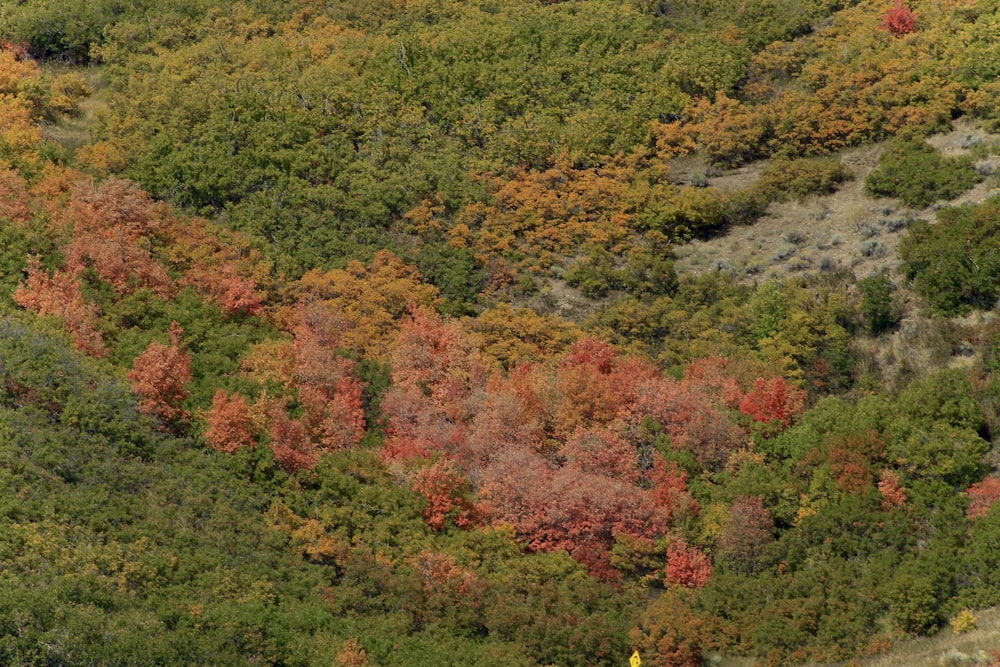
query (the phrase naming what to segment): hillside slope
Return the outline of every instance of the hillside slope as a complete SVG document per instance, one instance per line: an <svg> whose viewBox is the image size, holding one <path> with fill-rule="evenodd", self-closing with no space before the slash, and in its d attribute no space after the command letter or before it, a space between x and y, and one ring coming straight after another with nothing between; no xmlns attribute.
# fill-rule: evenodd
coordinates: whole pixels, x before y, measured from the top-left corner
<svg viewBox="0 0 1000 667"><path fill-rule="evenodd" d="M574 2L395 0L374 3L48 2L0 3L0 426L7 493L0 649L11 664L619 665L637 648L647 663L692 667L721 654L772 665L859 660L1000 603L998 433L1000 429L1000 199L993 196L997 7L992 2Z"/></svg>

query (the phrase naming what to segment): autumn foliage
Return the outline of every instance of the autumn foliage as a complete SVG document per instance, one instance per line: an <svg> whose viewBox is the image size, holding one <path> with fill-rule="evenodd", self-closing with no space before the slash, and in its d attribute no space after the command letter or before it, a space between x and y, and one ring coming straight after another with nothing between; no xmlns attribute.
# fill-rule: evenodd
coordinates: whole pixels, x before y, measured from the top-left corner
<svg viewBox="0 0 1000 667"><path fill-rule="evenodd" d="M706 553L695 547L689 545L682 540L672 541L668 547L667 552L666 579L669 584L676 584L690 588L703 588L708 582L712 573L712 566L710 558Z"/></svg>
<svg viewBox="0 0 1000 667"><path fill-rule="evenodd" d="M184 331L177 322L173 322L170 328L170 343L166 345L156 341L149 344L145 351L134 360L132 369L128 372L128 378L131 383L133 392L139 397L139 406L140 410L171 424L187 419L189 415L183 404L189 393L186 385L191 382L190 355L181 347L181 337Z"/></svg>
<svg viewBox="0 0 1000 667"><path fill-rule="evenodd" d="M893 6L883 15L882 23L880 25L880 29L884 30L896 37L900 37L915 32L917 28L916 19L912 11L904 0L894 0Z"/></svg>
<svg viewBox="0 0 1000 667"><path fill-rule="evenodd" d="M969 505L967 511L967 516L971 519L979 519L985 516L997 500L1000 500L1000 479L993 477L988 477L980 482L972 484L967 491L969 499Z"/></svg>
<svg viewBox="0 0 1000 667"><path fill-rule="evenodd" d="M806 392L800 388L792 386L781 377L768 379L758 378L755 382L752 390L744 396L739 405L740 411L757 421L766 423L775 420L780 422L787 427L790 423L793 417L801 412L805 406Z"/></svg>
<svg viewBox="0 0 1000 667"><path fill-rule="evenodd" d="M0 39L0 295L32 313L0 318L0 455L9 460L14 545L4 562L23 585L10 650L29 656L92 636L115 646L79 650L82 662L131 648L119 630L155 607L171 622L140 624L163 641L135 663L175 664L203 654L236 663L327 659L343 665L443 663L459 654L468 664L617 664L636 648L651 665L700 666L711 650L771 665L842 662L904 633L941 626L953 609L1000 605L995 510L1000 483L989 469L997 370L995 341L971 319L961 325L974 373L954 363L947 381L913 394L931 369L899 367L887 392L887 364L856 344L866 306L850 275L807 266L825 241L800 246L797 275L752 286L754 270L687 272L697 256L674 251L687 240L750 222L787 196L832 192L851 172L829 153L915 130L921 151L935 151L922 137L969 113L995 120L998 17L990 2L919 3L919 20L904 0L843 3L654 2L496 2L306 3L282 14L268 2L228 7L207 0L190 4L180 36L174 20L124 9L86 49L111 71L100 143L63 151L50 143L86 86L81 77L51 81L20 46ZM60 3L21 2L1 14L0 29L45 27L42 10ZM723 169L768 158L760 180L734 192ZM919 239L927 227L879 217L879 231ZM226 549L193 556L178 543L203 533ZM66 351L62 339L40 345L56 323L90 359ZM77 524L63 510L90 487ZM964 267L989 278L989 252ZM159 504L133 502L136 478ZM205 586L191 585L188 563L198 565ZM269 533L253 522L268 505ZM199 630L178 643L173 627ZM913 286L942 272L920 271Z"/></svg>
<svg viewBox="0 0 1000 667"><path fill-rule="evenodd" d="M164 214L163 207L154 203L147 193L132 182L119 179L107 179L97 189L80 183L74 189L67 215L73 230L73 238L67 250L67 266L74 274L90 267L121 294L126 294L141 286L148 287L161 296L170 296L175 288L164 266L154 258L148 247L155 234Z"/></svg>
<svg viewBox="0 0 1000 667"><path fill-rule="evenodd" d="M901 507L905 505L907 498L906 490L901 484L898 474L893 471L888 469L884 469L881 474L877 487L883 498L882 505L885 510Z"/></svg>
<svg viewBox="0 0 1000 667"><path fill-rule="evenodd" d="M246 399L238 393L231 395L219 388L214 395L211 409L205 413L205 417L208 427L204 435L207 444L213 448L225 452L231 453L242 447L252 447L256 444L257 428Z"/></svg>
<svg viewBox="0 0 1000 667"><path fill-rule="evenodd" d="M98 323L99 307L86 301L82 295L80 278L66 271L58 269L49 274L37 258L31 257L28 262L26 282L17 289L13 296L14 301L23 307L42 315L53 315L59 317L73 335L76 348L94 356L104 356L107 350Z"/></svg>
<svg viewBox="0 0 1000 667"><path fill-rule="evenodd" d="M719 554L729 562L732 567L747 572L754 572L764 549L774 538L774 521L772 515L759 496L743 496L737 498L730 507L719 538Z"/></svg>

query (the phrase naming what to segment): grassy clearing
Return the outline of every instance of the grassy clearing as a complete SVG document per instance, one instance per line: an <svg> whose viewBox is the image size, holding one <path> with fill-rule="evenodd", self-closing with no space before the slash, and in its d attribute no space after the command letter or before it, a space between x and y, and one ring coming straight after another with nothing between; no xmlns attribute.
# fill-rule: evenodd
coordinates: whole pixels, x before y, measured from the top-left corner
<svg viewBox="0 0 1000 667"><path fill-rule="evenodd" d="M991 651L1000 650L1000 609L995 608L976 612L976 629L958 635L949 627L930 637L902 641L897 644L890 653L860 662L861 667L956 667L960 665L970 667L986 666L989 661L988 657Z"/></svg>
<svg viewBox="0 0 1000 667"><path fill-rule="evenodd" d="M44 127L46 136L61 145L70 155L91 140L91 130L107 107L107 84L101 69L95 66L87 67L73 67L63 64L49 63L44 65L45 70L52 79L71 72L84 78L91 93L88 97L79 102L76 113L71 114L53 113Z"/></svg>
<svg viewBox="0 0 1000 667"><path fill-rule="evenodd" d="M1000 607L975 612L976 628L957 635L950 626L932 636L903 640L896 643L888 653L860 660L834 663L807 663L798 667L988 667L991 652L1000 650ZM753 658L712 656L707 663L713 667L754 667L758 664Z"/></svg>

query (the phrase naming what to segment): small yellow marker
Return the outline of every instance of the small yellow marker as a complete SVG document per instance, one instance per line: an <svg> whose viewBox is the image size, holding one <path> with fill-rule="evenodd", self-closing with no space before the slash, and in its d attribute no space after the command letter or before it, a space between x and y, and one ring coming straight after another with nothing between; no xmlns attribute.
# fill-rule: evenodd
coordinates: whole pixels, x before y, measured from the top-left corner
<svg viewBox="0 0 1000 667"><path fill-rule="evenodd" d="M641 663L641 659L637 650L636 649L629 659L630 667L640 667Z"/></svg>

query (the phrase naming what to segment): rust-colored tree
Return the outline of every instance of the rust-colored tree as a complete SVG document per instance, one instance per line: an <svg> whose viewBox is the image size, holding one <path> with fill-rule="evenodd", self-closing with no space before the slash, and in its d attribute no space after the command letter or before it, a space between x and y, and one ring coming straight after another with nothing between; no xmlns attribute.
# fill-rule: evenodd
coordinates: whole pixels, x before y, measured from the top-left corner
<svg viewBox="0 0 1000 667"><path fill-rule="evenodd" d="M204 436L209 446L220 451L231 453L242 447L252 447L256 446L257 428L245 398L237 393L230 395L221 388L216 390L211 409L204 414L208 427Z"/></svg>
<svg viewBox="0 0 1000 667"><path fill-rule="evenodd" d="M774 421L780 422L785 427L789 426L793 418L805 408L806 392L800 388L791 385L782 378L776 377L769 379L759 378L754 382L754 387L741 401L739 407L741 412L751 417L756 421L766 423Z"/></svg>
<svg viewBox="0 0 1000 667"><path fill-rule="evenodd" d="M253 278L240 275L234 263L228 263L219 268L215 268L200 277L199 283L213 302L219 305L226 314L231 317L254 315L261 315L263 311L264 298L258 289L257 283ZM191 279L196 277L189 273L187 278Z"/></svg>
<svg viewBox="0 0 1000 667"><path fill-rule="evenodd" d="M468 480L449 459L441 459L415 472L411 481L412 488L424 496L427 501L422 513L430 527L436 530L444 529L450 519L459 528L469 528L481 521L481 514L479 509L471 499L471 487Z"/></svg>
<svg viewBox="0 0 1000 667"><path fill-rule="evenodd" d="M643 383L658 378L660 373L653 365L636 358L622 356L614 347L595 338L586 338L574 344L560 360L555 379L556 401L554 416L554 427L556 434L563 438L567 437L579 427L587 428L593 426L604 425L619 417L629 414Z"/></svg>
<svg viewBox="0 0 1000 667"><path fill-rule="evenodd" d="M294 473L304 470L312 470L318 459L315 448L311 442L306 428L300 420L292 419L283 406L275 406L270 415L270 446L275 458L282 467L289 472Z"/></svg>
<svg viewBox="0 0 1000 667"><path fill-rule="evenodd" d="M705 553L696 547L688 545L683 539L674 539L667 548L667 564L665 570L667 583L680 585L689 588L702 588L707 584L712 574L712 565L710 557Z"/></svg>
<svg viewBox="0 0 1000 667"><path fill-rule="evenodd" d="M149 247L165 213L165 206L156 204L143 190L129 181L111 178L96 188L81 183L72 189L68 213L72 226L73 237L66 252L68 270L75 273L90 267L121 294L127 294L139 286L146 286L161 296L168 297L174 292L175 287L164 266L153 255Z"/></svg>
<svg viewBox="0 0 1000 667"><path fill-rule="evenodd" d="M913 12L904 0L895 0L892 6L883 16L882 21L879 27L896 37L900 37L915 32L917 28L916 18Z"/></svg>
<svg viewBox="0 0 1000 667"><path fill-rule="evenodd" d="M718 543L718 552L729 566L748 575L756 571L765 546L774 540L774 523L770 511L764 506L760 496L742 496L737 498L729 509Z"/></svg>
<svg viewBox="0 0 1000 667"><path fill-rule="evenodd" d="M683 385L689 388L696 388L706 395L715 403L733 409L738 407L744 396L738 377L735 373L740 365L728 358L717 356L711 356L698 359L690 363L684 370Z"/></svg>
<svg viewBox="0 0 1000 667"><path fill-rule="evenodd" d="M666 530L666 521L645 490L610 477L586 472L570 464L554 470L551 464L535 452L520 450L500 454L491 465L481 472L482 485L481 496L495 523L511 524L532 551L565 551L576 560L587 566L591 574L599 578L613 580L620 576L611 563L611 551L618 536L653 538L660 535Z"/></svg>
<svg viewBox="0 0 1000 667"><path fill-rule="evenodd" d="M676 462L667 463L658 454L655 459L650 479L653 485L651 492L653 501L662 513L664 518L668 523L672 524L681 517L696 515L700 510L699 504L687 490L687 473L679 467Z"/></svg>
<svg viewBox="0 0 1000 667"><path fill-rule="evenodd" d="M501 453L525 449L538 454L550 454L558 448L558 442L548 436L551 430L552 399L548 374L543 367L532 364L521 364L506 375L497 374L490 378L482 403L473 420L463 461L473 471L486 467Z"/></svg>
<svg viewBox="0 0 1000 667"><path fill-rule="evenodd" d="M882 506L884 510L901 507L905 505L907 498L906 490L901 484L898 474L889 469L883 469L877 487L883 498L882 502Z"/></svg>
<svg viewBox="0 0 1000 667"><path fill-rule="evenodd" d="M607 428L594 428L586 429L580 428L573 433L559 452L560 456L565 459L567 465L589 474L608 477L630 483L638 483L640 476L636 448L629 442L622 438L615 430Z"/></svg>
<svg viewBox="0 0 1000 667"><path fill-rule="evenodd" d="M987 477L983 481L972 484L967 491L969 499L969 506L967 510L967 517L974 520L984 517L989 511L993 504L1000 500L1000 479L993 477Z"/></svg>
<svg viewBox="0 0 1000 667"><path fill-rule="evenodd" d="M142 354L136 358L128 375L133 391L139 398L139 408L143 412L157 417L167 424L174 424L188 418L188 413L182 406L189 393L186 386L192 379L190 368L190 356L181 346L181 337L184 331L175 320L169 328L170 340L169 346L153 341Z"/></svg>
<svg viewBox="0 0 1000 667"><path fill-rule="evenodd" d="M362 401L363 387L357 377L355 362L342 354L338 346L339 338L323 315L326 311L320 307L318 314L307 308L303 308L300 322L295 330L294 353L294 377L298 390L299 402L304 410L303 422L307 427L312 438L321 449L329 450L343 449L357 444L364 435L365 421Z"/></svg>
<svg viewBox="0 0 1000 667"><path fill-rule="evenodd" d="M388 460L428 455L432 452L439 452L458 457L466 442L469 425L481 402L487 378L487 372L481 361L476 340L467 334L455 323L447 323L428 311L415 309L401 327L392 351L393 387L385 396L382 406L388 422L388 433L382 455Z"/></svg>
<svg viewBox="0 0 1000 667"><path fill-rule="evenodd" d="M27 223L31 218L31 202L27 189L27 184L16 169L0 169L0 219L10 221L20 225Z"/></svg>
<svg viewBox="0 0 1000 667"><path fill-rule="evenodd" d="M629 415L630 422L637 428L648 418L655 420L671 438L673 447L678 450L691 451L701 466L712 469L722 468L731 453L743 445L746 439L745 433L730 419L729 415L714 406L708 396L690 382L679 383L671 378L656 377L639 386L637 399Z"/></svg>
<svg viewBox="0 0 1000 667"><path fill-rule="evenodd" d="M60 318L73 335L74 343L78 349L93 356L102 357L107 353L102 334L97 327L99 308L94 304L88 303L83 297L79 278L69 272L57 270L50 275L42 266L38 257L31 257L28 261L26 281L14 293L13 300L21 306L41 315L52 315Z"/></svg>

